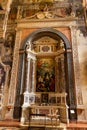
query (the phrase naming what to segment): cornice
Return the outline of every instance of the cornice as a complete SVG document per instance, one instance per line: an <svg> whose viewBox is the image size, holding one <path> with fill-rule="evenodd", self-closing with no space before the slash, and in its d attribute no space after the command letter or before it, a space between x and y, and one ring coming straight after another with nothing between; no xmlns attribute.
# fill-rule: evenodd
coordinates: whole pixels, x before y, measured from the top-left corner
<svg viewBox="0 0 87 130"><path fill-rule="evenodd" d="M27 17L26 18L22 18L15 21L18 23L31 22L44 22L42 21L47 22L51 22L51 21L55 22L58 21L56 22L60 21L64 22L62 21L77 21L78 19L78 17L74 17L70 16L71 17L66 17L62 18L58 17L60 18L53 18L45 19L47 18L41 19L31 19Z"/></svg>
<svg viewBox="0 0 87 130"><path fill-rule="evenodd" d="M17 27L18 29L27 28L36 28L49 27L65 27L74 26L72 25L77 26L76 20L78 19L70 19L72 18L68 19L69 18L65 19L61 18L56 20L54 19L46 20L48 19L44 20L34 20L22 19L24 20L20 19L22 20L17 20Z"/></svg>

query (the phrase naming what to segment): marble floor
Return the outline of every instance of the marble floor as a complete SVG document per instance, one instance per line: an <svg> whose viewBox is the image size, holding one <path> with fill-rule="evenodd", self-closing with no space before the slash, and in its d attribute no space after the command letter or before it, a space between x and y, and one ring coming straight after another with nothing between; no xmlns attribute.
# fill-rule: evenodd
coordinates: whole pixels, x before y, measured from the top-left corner
<svg viewBox="0 0 87 130"><path fill-rule="evenodd" d="M60 123L60 125L58 126L52 126L40 127L38 126L33 128L29 128L26 126L20 126L20 122L16 121L0 121L0 130L87 130L87 122L83 123L82 122L80 123L75 122L73 123L66 124Z"/></svg>
<svg viewBox="0 0 87 130"><path fill-rule="evenodd" d="M12 127L0 127L0 130L65 130L62 128L49 128L43 127L39 127L35 128L37 127L27 128L28 129L24 128L26 129L22 128Z"/></svg>
<svg viewBox="0 0 87 130"><path fill-rule="evenodd" d="M81 122L77 123L79 122L75 123L70 123L67 125L66 126L66 130L87 130L87 122L83 122L85 123Z"/></svg>

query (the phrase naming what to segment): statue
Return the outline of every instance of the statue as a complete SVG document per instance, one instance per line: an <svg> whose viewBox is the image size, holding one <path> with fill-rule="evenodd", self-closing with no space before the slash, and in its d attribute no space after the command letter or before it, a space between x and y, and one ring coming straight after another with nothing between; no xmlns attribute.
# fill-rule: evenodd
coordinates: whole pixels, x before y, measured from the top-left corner
<svg viewBox="0 0 87 130"><path fill-rule="evenodd" d="M30 41L27 41L26 46L26 50L31 50L31 45Z"/></svg>

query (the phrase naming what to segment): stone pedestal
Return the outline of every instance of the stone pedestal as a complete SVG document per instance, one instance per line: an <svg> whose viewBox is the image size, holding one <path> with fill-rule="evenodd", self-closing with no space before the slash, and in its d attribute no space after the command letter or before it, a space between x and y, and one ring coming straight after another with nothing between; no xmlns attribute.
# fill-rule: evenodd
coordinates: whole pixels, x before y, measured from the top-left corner
<svg viewBox="0 0 87 130"><path fill-rule="evenodd" d="M11 106L7 106L5 117L5 119L11 120L12 118L13 120L13 107Z"/></svg>
<svg viewBox="0 0 87 130"><path fill-rule="evenodd" d="M29 116L28 117L29 114L29 107L27 106L22 106L22 115L20 121L22 126L23 125L24 125L27 120L28 122Z"/></svg>

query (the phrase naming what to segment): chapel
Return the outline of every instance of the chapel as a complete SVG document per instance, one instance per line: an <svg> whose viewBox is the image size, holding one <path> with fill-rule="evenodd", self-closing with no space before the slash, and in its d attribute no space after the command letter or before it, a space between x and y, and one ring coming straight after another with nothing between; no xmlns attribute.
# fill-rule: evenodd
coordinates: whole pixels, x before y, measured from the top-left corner
<svg viewBox="0 0 87 130"><path fill-rule="evenodd" d="M0 120L4 120L8 119L13 120L19 120L21 124L26 124L29 120L31 115L30 123L38 124L38 121L41 125L45 119L47 124L50 124L50 117L52 120L52 114L56 112L57 115L53 121L54 122L57 120L58 125L60 122L67 123L77 121L77 122L82 121L82 122L87 121L87 59L87 0L1 0L0 7Z"/></svg>

